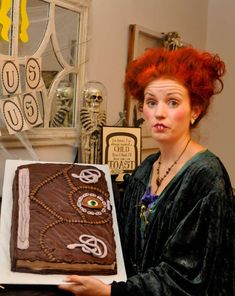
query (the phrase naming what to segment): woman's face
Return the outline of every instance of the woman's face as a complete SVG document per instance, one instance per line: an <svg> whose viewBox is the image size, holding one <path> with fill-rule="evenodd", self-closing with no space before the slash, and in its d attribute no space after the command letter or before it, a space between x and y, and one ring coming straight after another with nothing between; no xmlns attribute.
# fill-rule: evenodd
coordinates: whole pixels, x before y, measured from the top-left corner
<svg viewBox="0 0 235 296"><path fill-rule="evenodd" d="M195 112L191 109L190 98L187 89L181 84L174 80L168 79L157 79L148 84L148 85L145 89L144 96L143 113L146 124L151 133L152 137L157 141L162 142L174 142L184 137L188 137L190 134L190 122L195 116Z"/></svg>

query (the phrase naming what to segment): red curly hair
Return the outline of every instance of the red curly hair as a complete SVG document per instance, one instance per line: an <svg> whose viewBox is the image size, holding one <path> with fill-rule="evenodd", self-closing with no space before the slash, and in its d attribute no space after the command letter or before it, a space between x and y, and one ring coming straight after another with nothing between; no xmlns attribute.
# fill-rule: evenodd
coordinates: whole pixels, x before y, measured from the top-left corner
<svg viewBox="0 0 235 296"><path fill-rule="evenodd" d="M174 51L170 51L164 48L155 48L149 49L141 56L129 64L126 75L125 82L125 90L142 104L144 100L144 90L149 83L159 78L167 78L176 80L187 88L191 101L191 106L199 106L202 111L197 121L198 122L207 112L212 96L219 93L223 90L223 82L221 78L225 73L225 65L218 55L207 52L201 52L193 48L190 47L186 48L181 48Z"/></svg>

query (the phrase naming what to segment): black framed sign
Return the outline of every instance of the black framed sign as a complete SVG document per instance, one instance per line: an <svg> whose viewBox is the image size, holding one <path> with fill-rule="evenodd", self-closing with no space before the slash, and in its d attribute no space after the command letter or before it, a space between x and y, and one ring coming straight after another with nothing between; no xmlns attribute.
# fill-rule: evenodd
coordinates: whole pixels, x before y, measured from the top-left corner
<svg viewBox="0 0 235 296"><path fill-rule="evenodd" d="M141 128L137 127L114 127L104 126L102 129L102 164L108 164L112 175L121 175L117 178L120 180L125 173L132 173L135 168L140 164L141 158Z"/></svg>

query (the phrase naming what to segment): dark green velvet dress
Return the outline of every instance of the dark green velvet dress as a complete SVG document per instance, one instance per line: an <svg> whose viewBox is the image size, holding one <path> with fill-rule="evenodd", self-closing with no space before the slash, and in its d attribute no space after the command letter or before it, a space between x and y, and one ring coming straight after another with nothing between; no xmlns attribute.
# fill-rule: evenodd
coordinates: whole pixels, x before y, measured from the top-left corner
<svg viewBox="0 0 235 296"><path fill-rule="evenodd" d="M235 296L235 240L234 236L235 224L234 199L230 182L228 175L221 161L210 151L207 150L196 155L189 161L185 165L172 180L160 195L154 207L154 214L146 228L141 227L140 210L139 204L148 184L153 164L159 156L158 153L148 157L129 179L125 193L119 219L121 236L125 262L128 278L127 282L112 282L112 296L121 295L149 296L206 295L215 296L220 295Z"/></svg>

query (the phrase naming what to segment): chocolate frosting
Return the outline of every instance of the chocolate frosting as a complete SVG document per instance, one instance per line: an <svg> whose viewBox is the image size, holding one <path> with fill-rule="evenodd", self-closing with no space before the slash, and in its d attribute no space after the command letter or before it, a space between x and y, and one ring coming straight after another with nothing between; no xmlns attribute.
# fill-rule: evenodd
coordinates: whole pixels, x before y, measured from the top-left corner
<svg viewBox="0 0 235 296"><path fill-rule="evenodd" d="M116 254L110 198L104 172L93 166L70 164L54 164L37 163L18 167L14 177L13 188L13 206L10 250L11 248L11 270L38 273L72 273L76 272L80 274L116 274ZM26 249L17 248L18 223L19 205L18 207L19 187L18 173L21 168L29 168L29 190L30 208L29 231L29 247ZM84 234L88 236L93 236L104 243L107 248L107 255L103 258L98 257L92 253L87 253L87 248L80 246L73 249L66 248L70 244L82 244L79 239ZM85 174L85 179L81 177L81 173L86 169L96 170L99 174L99 178L97 183L85 183L84 181L90 176ZM87 244L93 244L91 248L93 250L98 243L92 239L87 239ZM102 246L100 243L99 247L102 253Z"/></svg>

